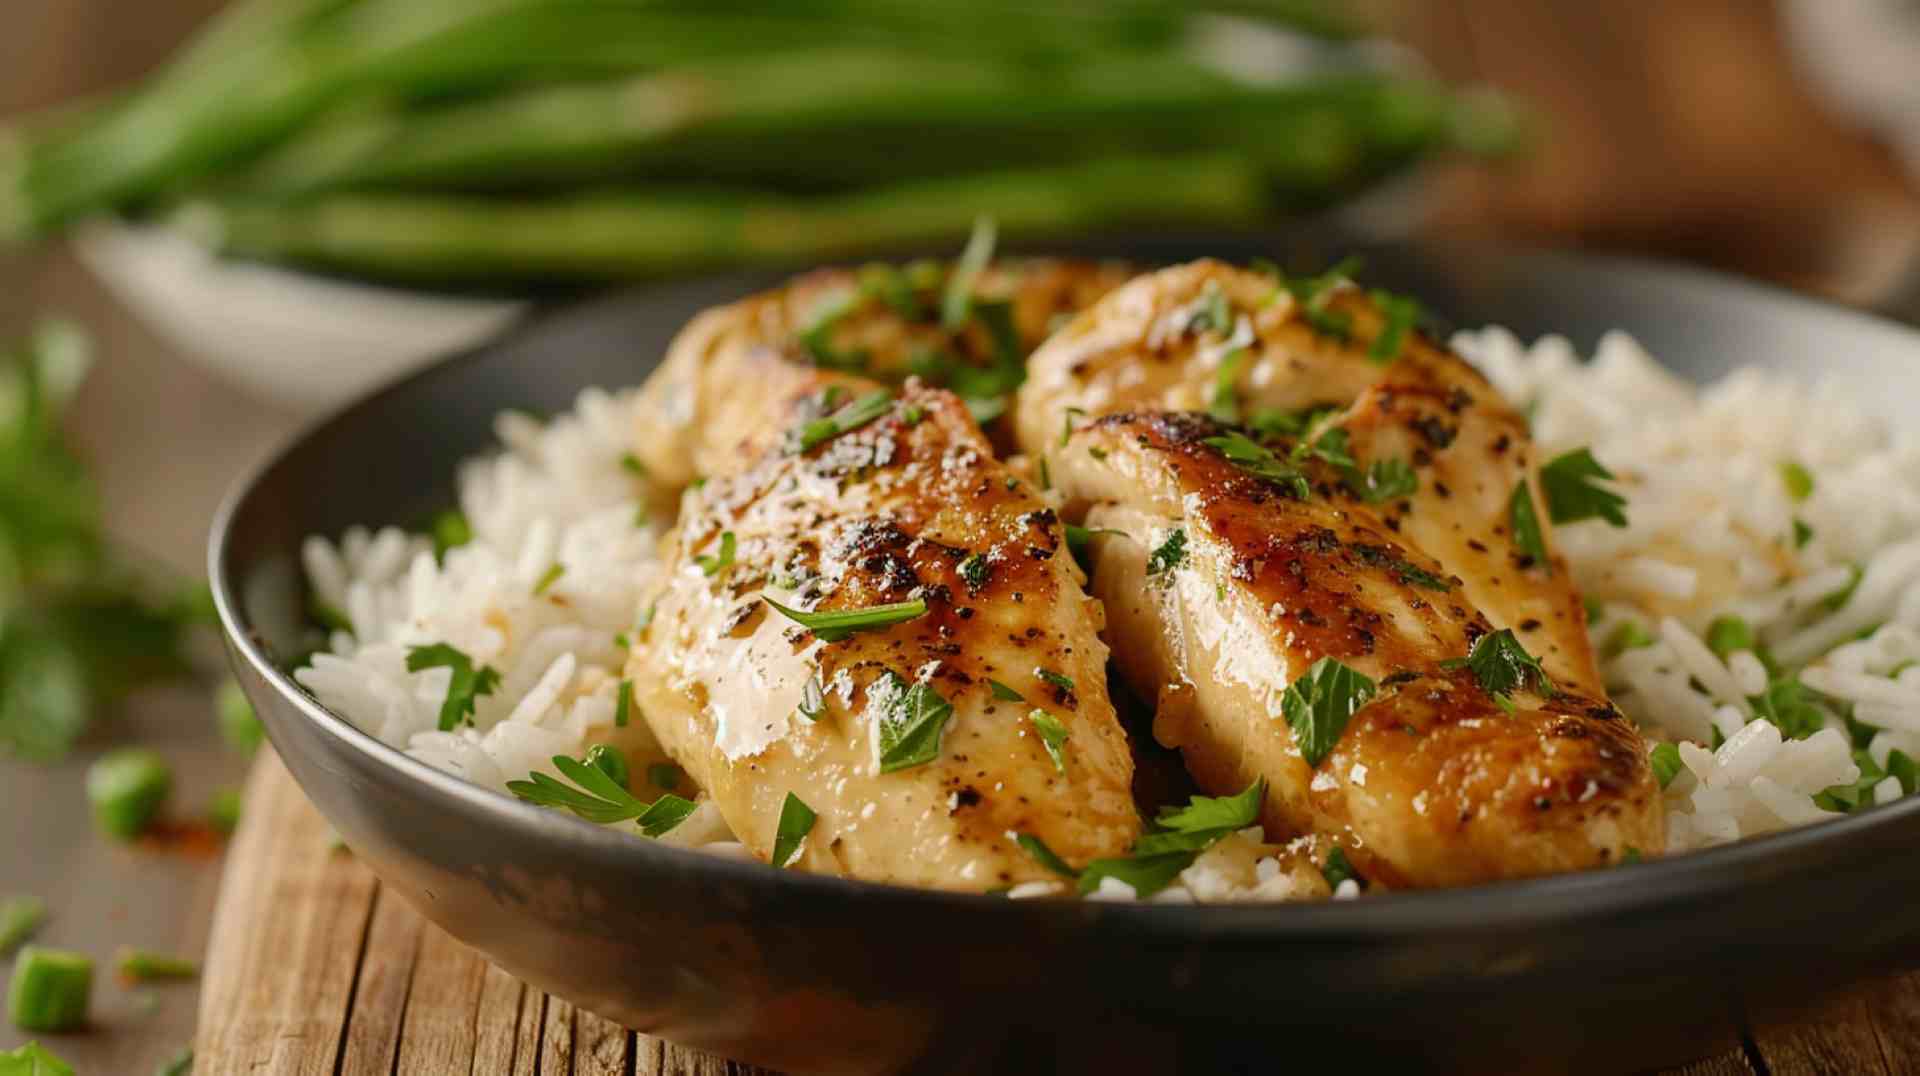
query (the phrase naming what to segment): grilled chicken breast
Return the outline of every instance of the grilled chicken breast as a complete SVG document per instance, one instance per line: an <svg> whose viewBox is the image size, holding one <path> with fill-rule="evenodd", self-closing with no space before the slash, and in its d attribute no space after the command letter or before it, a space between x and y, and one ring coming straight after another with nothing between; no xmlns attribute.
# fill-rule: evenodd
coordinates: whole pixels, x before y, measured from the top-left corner
<svg viewBox="0 0 1920 1076"><path fill-rule="evenodd" d="M1636 729L1603 699L1567 684L1524 682L1497 698L1460 659L1493 629L1459 574L1394 533L1384 516L1340 494L1340 469L1312 457L1298 464L1309 494L1235 464L1206 442L1227 432L1202 415L1113 415L1083 426L1052 451L1054 482L1092 530L1094 593L1104 602L1116 666L1140 695L1156 702L1155 738L1179 750L1202 788L1221 795L1267 779L1263 821L1272 837L1322 833L1340 845L1361 873L1396 887L1464 884L1614 863L1631 850L1663 847L1659 794ZM1375 685L1341 729L1342 697L1310 720L1287 694L1322 658L1335 660ZM1303 724L1321 741L1311 762L1295 725Z"/></svg>
<svg viewBox="0 0 1920 1076"><path fill-rule="evenodd" d="M1402 321L1395 327L1380 301L1337 277L1288 288L1270 276L1206 259L1136 278L1075 318L1034 354L1016 409L1019 446L1029 454L1058 453L1070 424L1117 411L1206 410L1225 420L1316 439L1330 429L1344 430L1355 473L1334 490L1339 496L1372 501L1394 536L1436 558L1461 578L1465 599L1497 628L1512 628L1559 682L1599 696L1602 686L1578 594L1562 560L1539 565L1516 544L1508 519L1516 485L1526 482L1547 550L1551 550L1551 530L1525 421L1465 360L1435 345ZM1411 492L1384 496L1375 468L1407 468L1416 484Z"/></svg>
<svg viewBox="0 0 1920 1076"><path fill-rule="evenodd" d="M671 497L699 476L732 469L742 440L765 424L764 404L778 396L764 379L781 376L771 363L813 366L897 384L916 373L930 384L950 383L961 392L1010 374L1010 382L992 396L1011 390L1025 356L1064 319L1131 277L1131 270L1120 264L1031 259L993 262L980 273L973 288L974 311L1006 311L1005 321L977 313L956 331L942 326L942 293L948 269L936 263L918 263L899 269L880 265L863 270L829 269L804 274L783 287L701 313L674 339L663 362L642 387L641 417L635 429L634 454L662 495ZM1012 333L1011 340L997 336L999 326Z"/></svg>
<svg viewBox="0 0 1920 1076"><path fill-rule="evenodd" d="M1106 692L1100 606L1085 595L1056 513L999 463L958 397L914 383L867 414L857 403L878 385L807 370L806 378L760 400L765 414L785 408L787 440L766 445L748 465L688 491L649 624L637 634L628 668L637 706L666 749L713 798L729 824L756 855L771 859L784 803L791 793L818 815L795 862L806 869L907 884L982 891L1050 876L1010 838L1028 832L1075 861L1123 854L1138 834L1128 747ZM808 616L924 602L850 634L803 626L772 603Z"/></svg>

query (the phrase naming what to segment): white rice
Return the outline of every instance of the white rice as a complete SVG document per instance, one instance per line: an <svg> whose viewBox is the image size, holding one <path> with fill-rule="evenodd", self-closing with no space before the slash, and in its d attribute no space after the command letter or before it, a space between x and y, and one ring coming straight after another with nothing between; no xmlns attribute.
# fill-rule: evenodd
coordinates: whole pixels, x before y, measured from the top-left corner
<svg viewBox="0 0 1920 1076"><path fill-rule="evenodd" d="M1700 390L1668 374L1624 334L1608 335L1587 364L1559 337L1527 345L1493 327L1453 341L1514 401L1531 409L1543 458L1588 445L1629 499L1625 529L1596 520L1560 527L1557 534L1583 592L1599 601L1595 643L1641 635L1647 645L1609 649L1603 666L1611 696L1658 741L1675 743L1683 766L1666 789L1671 851L1690 849L1833 817L1813 797L1862 779L1842 710L1873 727L1865 752L1882 768L1895 750L1920 759L1920 441L1891 432L1844 399L1797 382L1746 370ZM495 423L503 451L461 468L457 495L474 537L437 563L427 540L394 529L307 540L304 565L317 598L346 615L355 632L338 632L297 678L324 704L371 734L432 765L494 790L599 742L615 743L639 766L664 757L641 721L614 727L615 697L625 654L616 637L636 624L642 592L657 570L658 528L641 517L642 482L621 464L636 420L636 393L585 390L572 411L545 424L511 413ZM1222 840L1154 901L1346 899L1359 893L1352 881L1331 892L1300 846L1266 845L1256 829ZM1702 639L1709 623L1724 613L1745 618L1769 654L1825 699L1820 731L1792 740L1754 711L1770 675L1753 652L1717 656ZM479 699L471 725L443 733L436 727L450 672L405 669L409 647L446 642L503 675L498 690ZM747 855L704 796L699 810L665 839L736 856ZM1812 495L1796 503L1779 470L1790 459L1813 475ZM1064 886L1043 880L1014 888L1012 898L1060 896ZM1131 886L1108 878L1091 899L1135 900ZM1871 786L1871 799L1883 803L1904 791L1893 776ZM1837 609L1824 604L1857 574L1859 584ZM1813 534L1796 549L1795 519ZM556 564L561 575L534 593Z"/></svg>

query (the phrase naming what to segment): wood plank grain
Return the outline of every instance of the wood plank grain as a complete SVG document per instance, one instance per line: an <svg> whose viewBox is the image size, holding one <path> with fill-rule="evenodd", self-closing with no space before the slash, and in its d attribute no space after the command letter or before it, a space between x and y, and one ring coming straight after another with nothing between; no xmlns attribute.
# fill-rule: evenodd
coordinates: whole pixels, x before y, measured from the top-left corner
<svg viewBox="0 0 1920 1076"><path fill-rule="evenodd" d="M1880 1042L1866 995L1856 990L1821 1005L1797 1022L1758 1029L1753 1038L1768 1071L1783 1076L1832 1073L1859 1076L1910 1071L1908 1058L1889 1059Z"/></svg>
<svg viewBox="0 0 1920 1076"><path fill-rule="evenodd" d="M575 1022L574 1076L626 1076L633 1045L633 1034L617 1024L584 1010L577 1010Z"/></svg>
<svg viewBox="0 0 1920 1076"><path fill-rule="evenodd" d="M574 1049L575 1045L574 1006L565 1000L548 996L540 1056L539 1076L569 1076L573 1071Z"/></svg>
<svg viewBox="0 0 1920 1076"><path fill-rule="evenodd" d="M516 1064L516 1048L522 1021L522 1011L530 1002L537 1009L542 996L502 970L488 964L484 975L480 999L476 1012L476 1040L471 1069L472 1074L513 1073L520 1071ZM530 1052L526 1068L531 1071L532 1061Z"/></svg>
<svg viewBox="0 0 1920 1076"><path fill-rule="evenodd" d="M524 993L516 1035L516 1043L511 1072L512 1076L539 1076L543 1041L543 1028L547 1010L551 1003L548 995L528 987ZM476 1076L481 1071L475 1068Z"/></svg>
<svg viewBox="0 0 1920 1076"><path fill-rule="evenodd" d="M392 1072L401 1042L403 1015L417 964L423 925L421 918L389 891L376 892L372 919L346 1028L340 1069L341 1073Z"/></svg>
<svg viewBox="0 0 1920 1076"><path fill-rule="evenodd" d="M1736 1049L1719 1055L1697 1061L1677 1069L1667 1070L1674 1076L1759 1076L1743 1049Z"/></svg>
<svg viewBox="0 0 1920 1076"><path fill-rule="evenodd" d="M271 750L262 752L248 783L247 812L226 864L202 986L195 1070L201 1076L265 1072L295 1076L332 1076L340 1053L349 1003L372 914L376 884L371 874L349 857L326 855L328 828L303 798Z"/></svg>
<svg viewBox="0 0 1920 1076"><path fill-rule="evenodd" d="M405 1008L398 1072L432 1072L455 1060L474 1059L478 1045L478 1025L489 965L481 956L432 925L423 926L418 958ZM408 908L409 913L418 921L420 916Z"/></svg>

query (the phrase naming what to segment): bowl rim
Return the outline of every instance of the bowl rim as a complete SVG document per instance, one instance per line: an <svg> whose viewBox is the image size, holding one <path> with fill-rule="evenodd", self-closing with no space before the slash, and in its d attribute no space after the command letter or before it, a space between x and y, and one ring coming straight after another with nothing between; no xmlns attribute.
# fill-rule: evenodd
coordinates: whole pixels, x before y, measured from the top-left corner
<svg viewBox="0 0 1920 1076"><path fill-rule="evenodd" d="M234 524L282 467L327 431L418 382L450 377L520 338L602 303L625 304L665 287L708 285L769 275L751 268L631 287L538 309L480 345L435 360L305 424L242 471L223 497L210 525L208 583L228 650L293 710L339 744L486 816L494 824L515 826L586 856L630 860L638 866L698 873L787 899L804 898L893 902L908 909L975 913L998 905L1001 914L1058 922L1110 924L1135 939L1397 939L1495 931L1523 925L1545 927L1629 915L1676 902L1712 899L1779 877L1829 871L1867 837L1905 830L1920 837L1920 794L1825 821L1641 862L1454 888L1392 891L1357 900L1190 903L1043 898L1010 900L1003 895L944 890L771 868L766 864L630 836L469 782L392 747L325 707L263 652L242 609L234 572ZM1920 329L1750 279L1655 258L1502 245L1503 256L1592 271L1626 273L1780 305L1852 330L1898 335L1920 353Z"/></svg>

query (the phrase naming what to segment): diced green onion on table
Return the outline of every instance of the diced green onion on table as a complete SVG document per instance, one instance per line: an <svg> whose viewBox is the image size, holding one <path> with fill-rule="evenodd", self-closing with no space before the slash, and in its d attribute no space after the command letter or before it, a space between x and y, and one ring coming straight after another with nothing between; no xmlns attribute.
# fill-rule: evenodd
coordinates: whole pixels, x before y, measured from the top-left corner
<svg viewBox="0 0 1920 1076"><path fill-rule="evenodd" d="M227 680L217 689L215 705L221 737L234 751L250 756L257 750L264 738L264 731L249 701L236 681Z"/></svg>
<svg viewBox="0 0 1920 1076"><path fill-rule="evenodd" d="M129 748L115 751L103 756L90 767L86 779L86 787L97 828L107 835L123 840L132 840L147 829L170 794L172 781L170 768L156 753L145 749Z"/></svg>
<svg viewBox="0 0 1920 1076"><path fill-rule="evenodd" d="M25 894L0 898L0 957L5 957L33 935L46 920L47 910L44 902L37 897Z"/></svg>
<svg viewBox="0 0 1920 1076"><path fill-rule="evenodd" d="M129 982L143 982L159 980L195 978L199 972L197 963L186 958L123 946L118 950L115 960L116 971L120 978Z"/></svg>
<svg viewBox="0 0 1920 1076"><path fill-rule="evenodd" d="M23 1031L60 1032L75 1030L85 1025L88 1019L93 967L92 960L83 954L29 945L18 954L10 981L8 995L8 1016L15 1027Z"/></svg>
<svg viewBox="0 0 1920 1076"><path fill-rule="evenodd" d="M74 1070L63 1060L36 1042L29 1042L13 1050L0 1052L0 1076L74 1076Z"/></svg>

